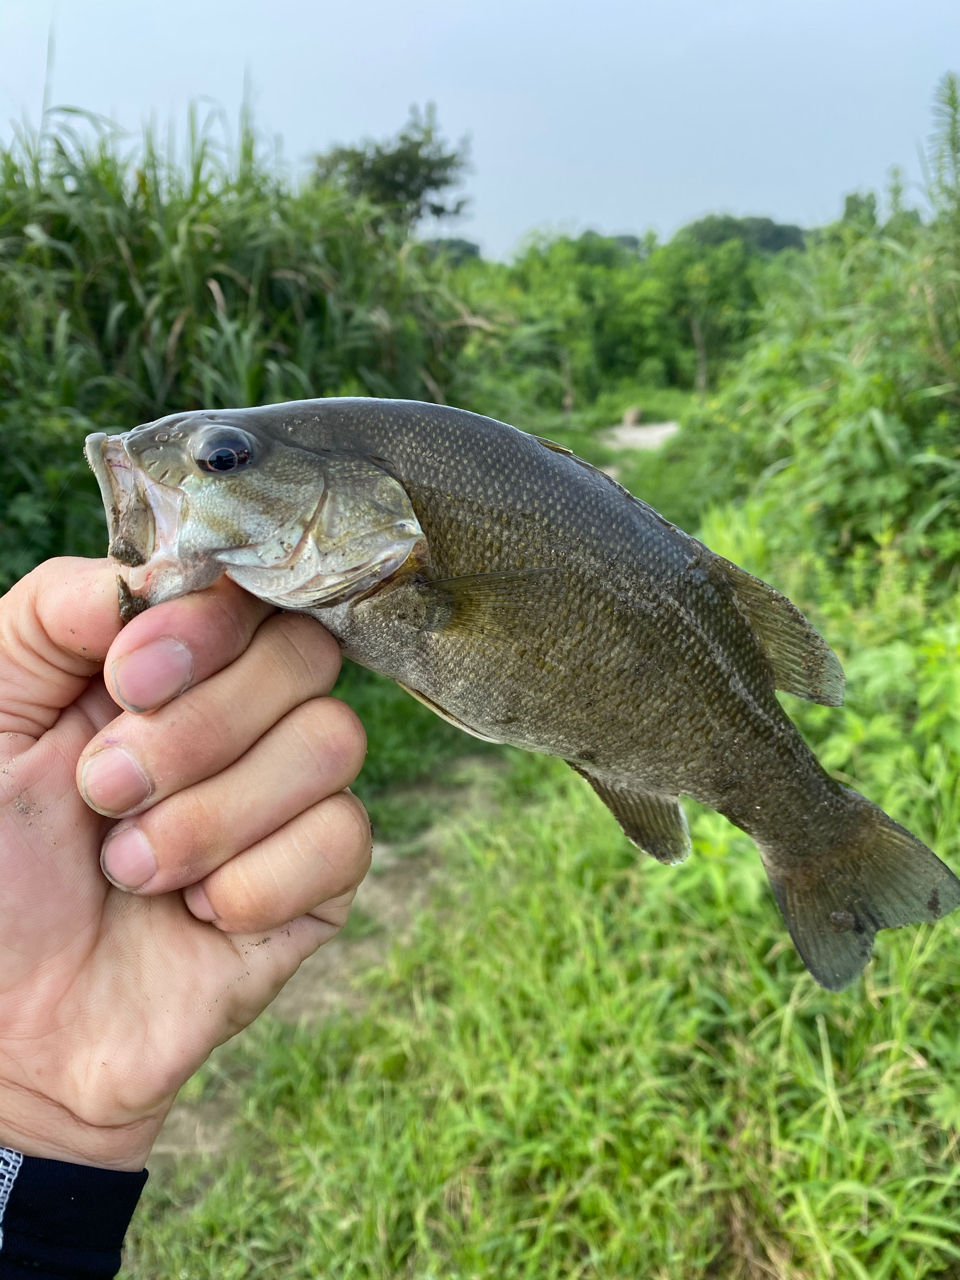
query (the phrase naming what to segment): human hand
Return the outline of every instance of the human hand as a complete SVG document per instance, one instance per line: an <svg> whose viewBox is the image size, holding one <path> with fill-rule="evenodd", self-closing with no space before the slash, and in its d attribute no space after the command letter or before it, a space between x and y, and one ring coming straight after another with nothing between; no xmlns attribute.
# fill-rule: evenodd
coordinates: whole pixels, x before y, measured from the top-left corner
<svg viewBox="0 0 960 1280"><path fill-rule="evenodd" d="M361 804L344 790L362 766L366 737L352 710L327 696L340 667L339 649L331 636L308 617L279 615L226 580L203 592L157 606L120 629L114 567L110 562L60 558L38 567L0 599L0 1143L37 1156L128 1170L141 1168L179 1088L216 1046L252 1022L307 957L341 929L370 858L370 828Z"/></svg>

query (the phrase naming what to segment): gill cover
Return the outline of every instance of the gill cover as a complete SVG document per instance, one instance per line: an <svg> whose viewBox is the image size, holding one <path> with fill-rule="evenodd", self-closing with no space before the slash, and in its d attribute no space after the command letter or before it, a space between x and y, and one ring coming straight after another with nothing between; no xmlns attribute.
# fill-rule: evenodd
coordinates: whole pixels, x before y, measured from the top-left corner
<svg viewBox="0 0 960 1280"><path fill-rule="evenodd" d="M262 598L287 609L305 609L321 605L331 605L363 593L399 569L423 535L407 494L400 483L367 459L332 455L323 458L324 490L305 535L291 552L289 545L293 530L279 530L268 542L219 553L218 558L234 582Z"/></svg>

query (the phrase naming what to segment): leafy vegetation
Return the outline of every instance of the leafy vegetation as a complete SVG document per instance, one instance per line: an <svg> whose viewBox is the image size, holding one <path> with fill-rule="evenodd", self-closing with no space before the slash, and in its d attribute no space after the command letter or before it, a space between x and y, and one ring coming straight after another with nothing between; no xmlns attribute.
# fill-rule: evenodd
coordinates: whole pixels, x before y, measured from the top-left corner
<svg viewBox="0 0 960 1280"><path fill-rule="evenodd" d="M875 197L848 199L844 219L813 237L803 257L784 255L773 262L762 280L763 312L756 338L717 395L703 402L682 440L671 445L701 496L699 509L749 495L765 507L772 540L786 557L816 548L838 572L857 572L890 540L917 569L925 566L944 595L956 589L960 542L958 518L960 508L960 138L956 81L948 76L938 93L936 130L931 157L931 217L924 223L916 210L905 209L899 179L892 182L886 216L880 217Z"/></svg>
<svg viewBox="0 0 960 1280"><path fill-rule="evenodd" d="M260 148L246 118L234 147L217 141L217 117L193 117L184 158L149 134L138 148L102 122L60 113L36 136L23 133L0 157L0 436L6 464L0 477L0 588L58 549L92 555L103 546L99 499L79 451L87 431L123 429L186 408L251 404L322 395L367 394L446 401L527 423L566 409L591 410L605 395L627 404L656 387L705 384L743 344L756 300L755 279L779 230L761 220L706 220L666 245L594 235L533 243L510 267L481 261L468 241L413 239L419 218L457 213L446 193L462 176L466 151L446 144L430 111L414 115L394 140L329 151L306 182L294 185Z"/></svg>
<svg viewBox="0 0 960 1280"><path fill-rule="evenodd" d="M835 646L849 675L845 707L789 706L825 764L960 866L960 294L960 88L947 76L937 92L927 208L909 209L897 178L884 199L858 192L835 224L807 234L760 219L704 218L663 245L648 237L536 237L508 264L483 262L465 241L417 241L417 222L432 200L442 213L463 152L442 142L432 116L415 117L395 141L332 152L302 188L288 183L256 149L249 129L231 154L197 126L184 165L152 143L130 151L108 130L91 145L62 124L0 158L0 445L0 569L6 583L47 553L103 549L96 497L76 461L85 430L125 427L176 408L352 392L446 399L551 434L598 464L614 461L597 432L630 408L684 425L663 450L616 457L622 481L669 516L800 601ZM690 805L696 856L677 869L639 862L588 788L558 764L509 752L496 805L460 817L446 830L448 885L385 966L369 974L365 1010L294 1030L266 1020L190 1083L194 1098L226 1093L240 1109L236 1146L217 1165L187 1162L149 1186L126 1261L130 1277L525 1276L914 1279L960 1274L960 1064L952 1022L960 948L956 923L883 935L865 979L839 997L817 989L787 940L750 842L718 816ZM478 748L386 683L349 668L339 688L368 723L372 757L360 784L382 838L408 843L430 816L406 789L427 771L436 782L458 752Z"/></svg>
<svg viewBox="0 0 960 1280"><path fill-rule="evenodd" d="M369 141L360 147L337 146L316 159L316 177L321 185L341 186L354 198L363 198L384 211L388 217L408 227L415 225L427 214L438 219L457 217L464 212L468 202L464 196L448 204L441 196L460 182L467 164L467 146L465 141L451 150L439 135L435 109L431 106L423 113L414 107L408 122L395 138L384 142Z"/></svg>
<svg viewBox="0 0 960 1280"><path fill-rule="evenodd" d="M511 264L494 264L467 259L456 276L456 286L474 312L489 318L490 326L477 326L460 361L470 396L488 412L507 417L538 409L588 410L602 394L618 388L627 403L639 393L669 386L706 390L741 351L753 328L759 285L773 254L759 245L780 242L778 234L798 231L760 220L707 219L682 230L667 244L657 244L655 237L604 237L589 231L577 237L536 237Z"/></svg>
<svg viewBox="0 0 960 1280"><path fill-rule="evenodd" d="M215 145L211 124L193 120L186 161L179 163L148 134L142 148L130 150L105 126L93 142L71 129L69 118L38 137L24 137L0 158L0 441L5 460L0 488L0 586L56 550L99 554L104 543L98 496L79 451L87 431L126 429L170 412L205 405L243 405L329 394L364 394L441 399L472 318L448 287L441 264L412 249L405 227L380 216L379 207L333 183L290 187L257 153L254 136L245 124L234 152Z"/></svg>

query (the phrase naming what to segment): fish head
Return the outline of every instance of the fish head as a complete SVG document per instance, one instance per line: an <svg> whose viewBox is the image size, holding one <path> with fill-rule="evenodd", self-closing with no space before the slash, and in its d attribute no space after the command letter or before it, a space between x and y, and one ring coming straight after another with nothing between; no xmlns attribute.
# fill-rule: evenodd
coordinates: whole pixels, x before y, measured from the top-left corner
<svg viewBox="0 0 960 1280"><path fill-rule="evenodd" d="M99 483L110 528L110 555L126 568L125 580L131 595L146 607L208 586L225 574L257 596L286 609L304 609L343 602L371 589L401 566L424 536L403 486L380 464L358 453L306 449L258 429L247 410L177 414L117 435L90 434L84 449Z"/></svg>

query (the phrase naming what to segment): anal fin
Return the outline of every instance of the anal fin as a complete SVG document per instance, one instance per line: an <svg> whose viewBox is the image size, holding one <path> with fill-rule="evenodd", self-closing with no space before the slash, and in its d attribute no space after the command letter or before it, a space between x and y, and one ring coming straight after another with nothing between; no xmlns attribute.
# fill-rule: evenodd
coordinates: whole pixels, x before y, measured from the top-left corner
<svg viewBox="0 0 960 1280"><path fill-rule="evenodd" d="M589 782L596 793L617 819L628 838L645 852L664 864L674 864L683 861L692 849L686 817L677 797L657 794L615 784L598 778L579 765L568 761L572 768Z"/></svg>

